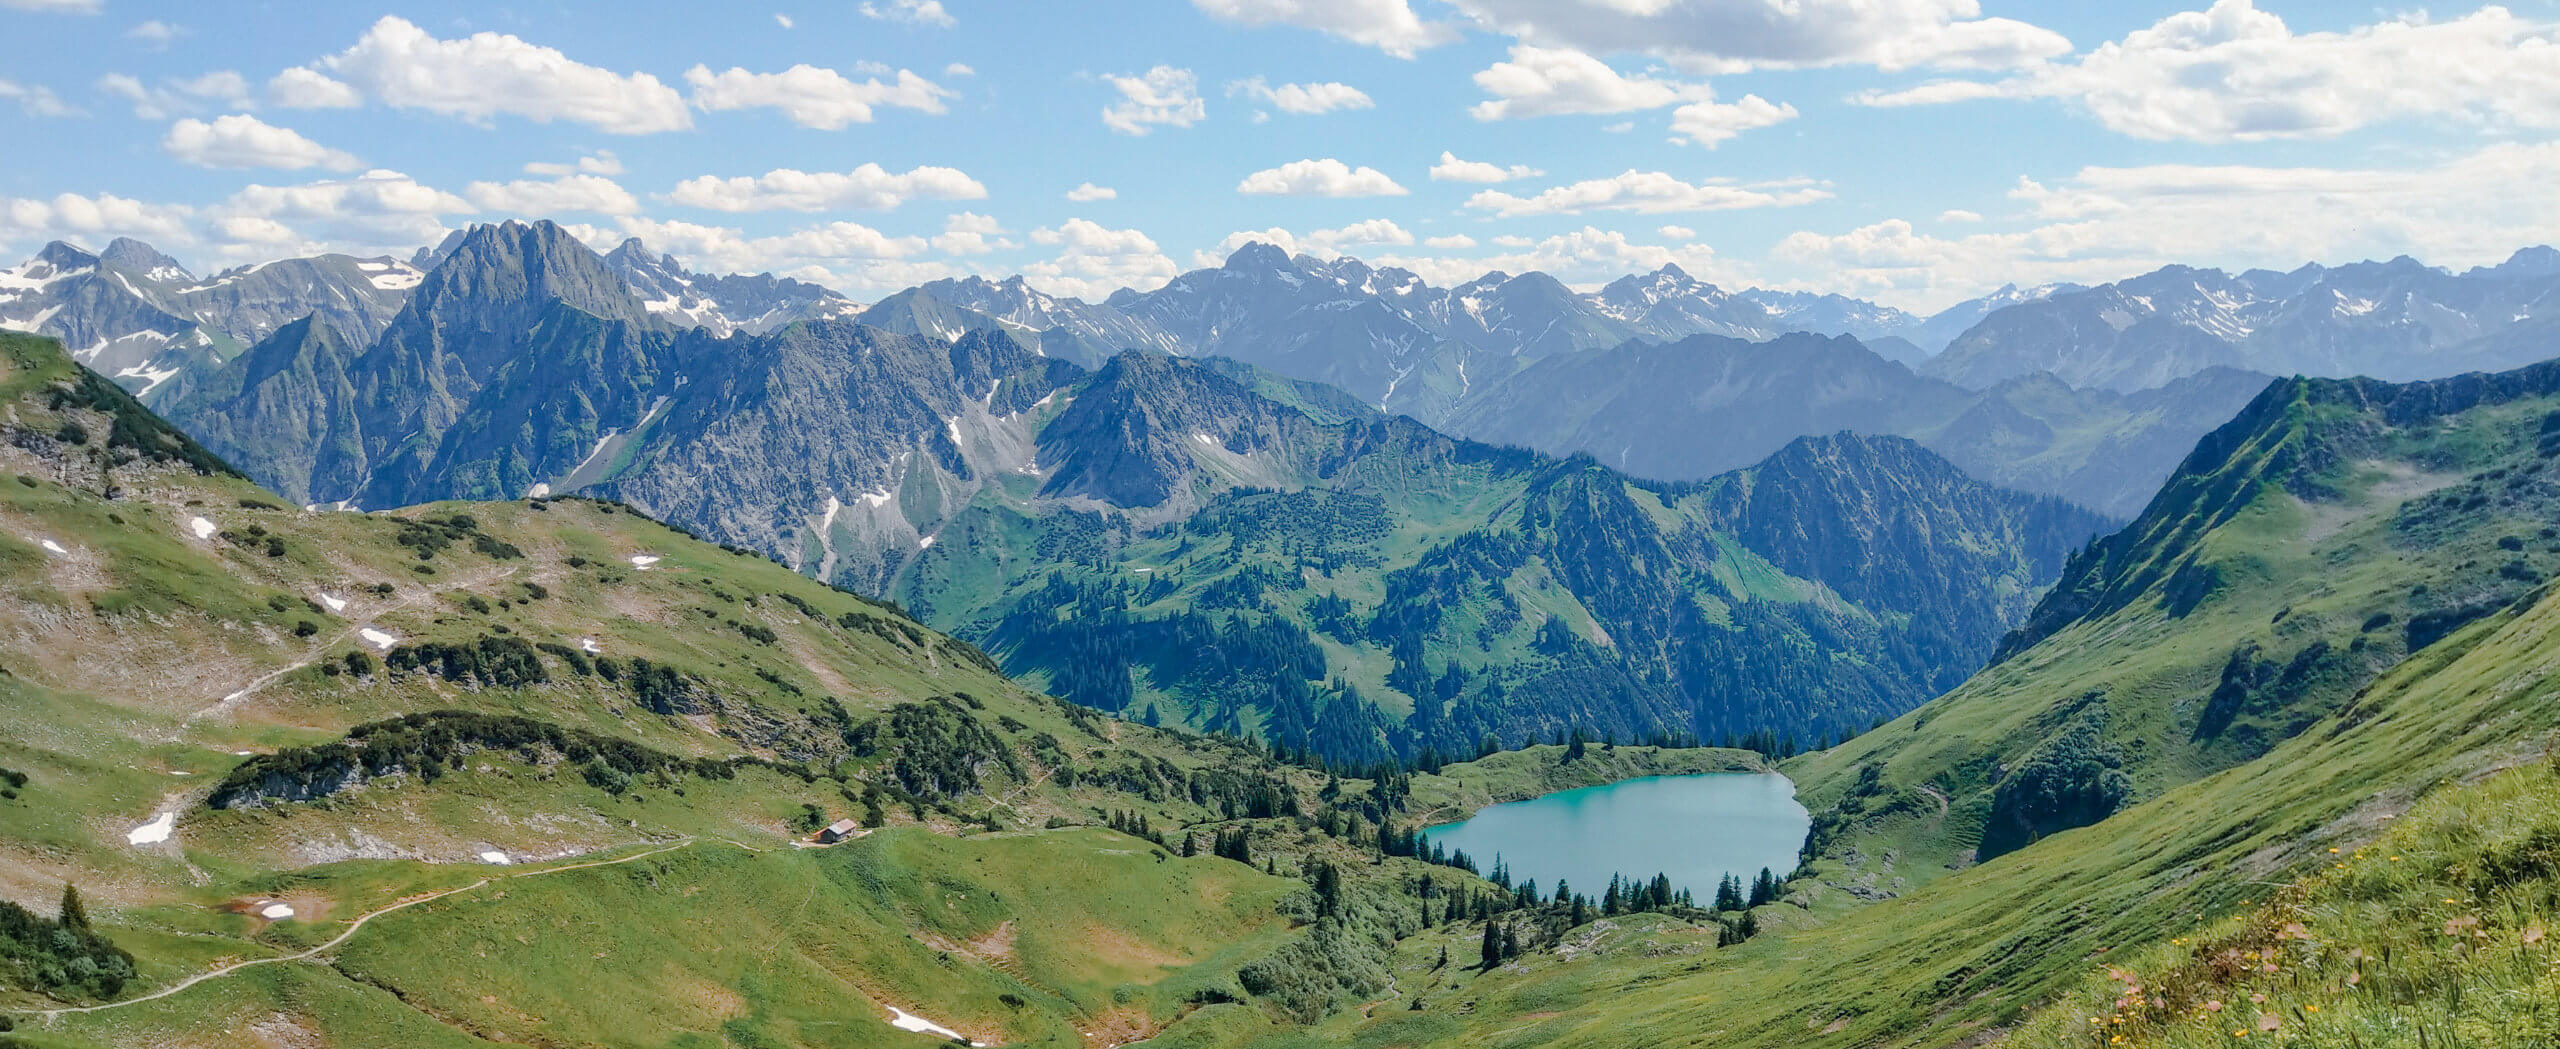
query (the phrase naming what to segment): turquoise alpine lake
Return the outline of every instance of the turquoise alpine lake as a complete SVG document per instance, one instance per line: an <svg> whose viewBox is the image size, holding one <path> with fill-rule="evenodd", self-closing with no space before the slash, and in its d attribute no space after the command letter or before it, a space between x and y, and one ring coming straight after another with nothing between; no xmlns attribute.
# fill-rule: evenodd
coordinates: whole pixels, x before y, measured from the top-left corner
<svg viewBox="0 0 2560 1049"><path fill-rule="evenodd" d="M1748 883L1764 866L1782 877L1794 868L1809 828L1808 811L1796 801L1791 781L1776 773L1721 773L1632 779L1487 807L1465 821L1424 828L1430 842L1467 853L1488 875L1498 855L1516 883L1535 878L1542 894L1552 895L1560 877L1576 892L1597 899L1615 874L1643 877L1666 873L1675 887L1688 888L1703 902L1711 899L1718 881L1728 872Z"/></svg>

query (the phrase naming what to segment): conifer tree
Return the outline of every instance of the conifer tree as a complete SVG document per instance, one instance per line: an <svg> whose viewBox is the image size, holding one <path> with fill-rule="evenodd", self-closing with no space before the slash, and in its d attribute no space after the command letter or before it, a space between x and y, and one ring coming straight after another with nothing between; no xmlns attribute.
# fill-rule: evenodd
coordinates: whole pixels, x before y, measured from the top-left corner
<svg viewBox="0 0 2560 1049"><path fill-rule="evenodd" d="M66 883L61 897L59 923L67 929L83 931L89 930L90 923L83 904L75 886Z"/></svg>

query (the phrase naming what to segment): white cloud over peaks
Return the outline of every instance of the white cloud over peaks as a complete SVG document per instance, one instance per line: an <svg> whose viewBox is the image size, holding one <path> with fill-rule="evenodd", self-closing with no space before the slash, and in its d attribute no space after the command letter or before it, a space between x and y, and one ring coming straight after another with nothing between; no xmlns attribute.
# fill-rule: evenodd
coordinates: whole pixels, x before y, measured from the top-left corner
<svg viewBox="0 0 2560 1049"><path fill-rule="evenodd" d="M484 181L473 182L465 190L467 198L482 211L511 217L544 218L566 213L633 214L640 209L635 197L609 178L591 174L573 174L547 180L516 180L503 183Z"/></svg>
<svg viewBox="0 0 2560 1049"><path fill-rule="evenodd" d="M947 28L954 26L957 22L944 8L940 0L886 0L886 2L863 2L858 7L859 13L870 19Z"/></svg>
<svg viewBox="0 0 2560 1049"><path fill-rule="evenodd" d="M1515 164L1508 167L1486 162L1462 160L1449 151L1443 151L1437 163L1429 169L1429 177L1436 181L1455 181L1488 184L1543 175L1545 171L1523 164Z"/></svg>
<svg viewBox="0 0 2560 1049"><path fill-rule="evenodd" d="M1118 195L1116 189L1097 185L1087 180L1064 194L1064 198L1072 202L1080 203L1116 199Z"/></svg>
<svg viewBox="0 0 2560 1049"><path fill-rule="evenodd" d="M311 109L318 108L350 108L360 106L363 101L361 94L352 86L306 67L294 67L281 71L268 82L267 95L274 104L287 108Z"/></svg>
<svg viewBox="0 0 2560 1049"><path fill-rule="evenodd" d="M210 122L187 117L174 123L163 139L162 149L183 162L208 168L266 168L292 170L315 167L349 171L360 165L350 153L325 147L290 129L269 125L252 116L236 114L219 117Z"/></svg>
<svg viewBox="0 0 2560 1049"><path fill-rule="evenodd" d="M41 85L22 84L0 78L0 100L15 101L23 113L39 117L64 117L77 115L79 111L66 103L51 89Z"/></svg>
<svg viewBox="0 0 2560 1049"><path fill-rule="evenodd" d="M1060 248L1057 257L1028 264L1021 271L1028 281L1051 293L1099 301L1122 287L1153 288L1171 279L1178 272L1173 260L1163 254L1153 240L1136 229L1112 229L1081 218L1071 218L1055 227L1036 229L1029 236L1033 243Z"/></svg>
<svg viewBox="0 0 2560 1049"><path fill-rule="evenodd" d="M1939 222L1944 223L1978 223L1984 220L1984 216L1977 212L1963 209L1949 209L1939 214Z"/></svg>
<svg viewBox="0 0 2560 1049"><path fill-rule="evenodd" d="M1018 244L1001 236L1006 232L994 217L970 212L959 212L946 217L945 232L930 239L934 249L948 255L972 255L1017 248Z"/></svg>
<svg viewBox="0 0 2560 1049"><path fill-rule="evenodd" d="M942 100L957 94L909 70L897 70L890 81L873 78L857 82L831 69L799 64L779 73L756 74L739 67L716 73L698 64L684 75L692 89L691 103L709 112L769 106L781 110L799 126L836 131L852 123L870 123L876 106L890 106L937 114L947 112Z"/></svg>
<svg viewBox="0 0 2560 1049"><path fill-rule="evenodd" d="M817 211L844 208L887 210L916 198L955 200L983 199L988 195L984 186L963 172L949 167L920 166L903 173L892 173L874 163L866 163L848 172L808 172L779 168L757 177L700 176L680 182L666 198L676 204L732 212L779 210Z"/></svg>
<svg viewBox="0 0 2560 1049"><path fill-rule="evenodd" d="M1746 184L1717 180L1692 184L1662 172L1641 172L1632 169L1610 178L1586 180L1545 190L1527 198L1495 190L1480 191L1469 198L1465 206L1506 217L1612 211L1647 213L1693 212L1804 205L1831 197L1832 193L1809 180Z"/></svg>
<svg viewBox="0 0 2560 1049"><path fill-rule="evenodd" d="M1108 75L1104 78L1122 97L1102 110L1105 125L1117 132L1133 135L1146 135L1154 124L1189 127L1205 118L1205 101L1199 96L1196 76L1191 70L1159 65L1137 76Z"/></svg>
<svg viewBox="0 0 2560 1049"><path fill-rule="evenodd" d="M1378 218L1354 223L1335 229L1318 229L1302 235L1280 227L1233 232L1216 244L1193 254L1194 267L1216 267L1237 250L1249 244L1260 243L1273 245L1292 255L1303 253L1326 257L1338 256L1359 248L1411 246L1417 242L1415 236L1390 219ZM1470 247L1474 241L1460 237Z"/></svg>
<svg viewBox="0 0 2560 1049"><path fill-rule="evenodd" d="M348 50L319 60L318 66L377 101L394 107L421 109L484 123L501 113L545 123L568 119L616 134L647 134L691 127L691 115L678 91L647 73L620 74L572 60L558 50L505 34L484 31L464 38L443 41L398 16L383 16Z"/></svg>
<svg viewBox="0 0 2560 1049"><path fill-rule="evenodd" d="M297 242L307 248L346 251L395 250L437 240L446 228L440 216L473 213L473 204L457 195L426 186L399 172L376 169L352 177L285 186L247 185L211 210L214 218L232 231L269 230L256 219L291 227Z"/></svg>
<svg viewBox="0 0 2560 1049"><path fill-rule="evenodd" d="M1464 234L1427 237L1423 242L1424 246L1437 250L1465 250L1475 248L1479 243L1473 238Z"/></svg>
<svg viewBox="0 0 2560 1049"><path fill-rule="evenodd" d="M1393 56L1411 58L1419 50L1458 40L1461 28L1455 22L1426 22L1417 15L1406 0L1193 0L1194 7L1212 16L1251 26L1288 25L1315 30L1379 49Z"/></svg>
<svg viewBox="0 0 2560 1049"><path fill-rule="evenodd" d="M184 206L152 204L104 193L94 197L65 193L48 199L28 198L0 198L0 240L13 241L78 237L88 239L117 235L131 235L170 244L184 239L190 210Z"/></svg>
<svg viewBox="0 0 2560 1049"><path fill-rule="evenodd" d="M1665 225L1660 227L1657 232L1666 239L1681 240L1687 240L1694 239L1697 235L1693 228L1677 225Z"/></svg>
<svg viewBox="0 0 2560 1049"><path fill-rule="evenodd" d="M2450 266L2495 263L2521 245L2560 239L2560 164L2560 143L2494 145L2442 163L2408 168L2351 168L2159 165L2127 168L2092 167L2050 184L2022 178L2010 194L2041 222L2026 229L1940 237L1920 233L1909 221L1891 220L1837 234L1800 232L1781 240L1772 257L1806 267L1825 283L1928 309L1985 292L2003 281L2111 281L2173 262L2290 269L2310 259L2336 261L2409 255Z"/></svg>
<svg viewBox="0 0 2560 1049"><path fill-rule="evenodd" d="M1264 77L1257 77L1228 84L1228 95L1246 97L1272 106L1284 112L1300 115L1316 115L1338 110L1373 108L1374 102L1364 91L1339 82L1269 84Z"/></svg>
<svg viewBox="0 0 2560 1049"><path fill-rule="evenodd" d="M2325 137L2390 120L2433 118L2546 129L2560 127L2560 24L2523 19L2504 7L2490 6L2462 18L2436 22L2421 12L2343 32L2295 33L2278 17L2245 0L2220 0L2207 10L2178 13L2069 62L2044 65L2001 81L1942 80L1897 92L1867 92L1856 99L1869 105L1917 105L1987 98L2053 98L2074 102L2111 130L2142 139L2216 142Z"/></svg>
<svg viewBox="0 0 2560 1049"><path fill-rule="evenodd" d="M98 82L100 91L130 101L135 117L156 120L203 111L210 106L236 110L250 108L249 90L246 80L235 71L221 70L186 79L165 79L156 86L147 86L138 78L128 74L114 73L103 75Z"/></svg>
<svg viewBox="0 0 2560 1049"><path fill-rule="evenodd" d="M1704 85L1622 75L1607 64L1580 50L1521 45L1510 48L1509 58L1473 75L1473 79L1480 89L1496 97L1469 108L1470 115L1484 121L1563 114L1606 114L1656 108L1685 100L1696 101L1712 97Z"/></svg>
<svg viewBox="0 0 2560 1049"><path fill-rule="evenodd" d="M944 75L952 77L961 77L974 76L976 72L972 66L959 62L953 62L946 65Z"/></svg>
<svg viewBox="0 0 2560 1049"><path fill-rule="evenodd" d="M1708 246L1693 244L1672 247L1634 242L1624 232L1587 227L1536 239L1512 236L1495 238L1495 244L1508 250L1491 255L1465 257L1380 255L1369 259L1374 265L1407 268L1436 284L1447 286L1471 280L1491 270L1518 273L1534 270L1550 274L1567 283L1587 287L1633 272L1645 272L1670 262L1701 278L1731 287L1755 283L1754 275L1718 258Z"/></svg>
<svg viewBox="0 0 2560 1049"><path fill-rule="evenodd" d="M1249 174L1237 185L1237 192L1249 195L1340 197L1406 195L1408 191L1382 172L1365 166L1355 168L1333 158L1299 160Z"/></svg>
<svg viewBox="0 0 2560 1049"><path fill-rule="evenodd" d="M776 12L773 17L778 26L786 30L795 28L795 21L786 14Z"/></svg>
<svg viewBox="0 0 2560 1049"><path fill-rule="evenodd" d="M852 222L833 222L770 236L750 237L736 228L624 215L611 228L577 225L567 227L583 240L601 250L630 235L642 238L654 250L676 255L692 266L714 272L772 272L856 292L886 291L961 273L949 265L911 260L929 249L924 237L895 236Z"/></svg>
<svg viewBox="0 0 2560 1049"><path fill-rule="evenodd" d="M1541 47L1565 47L1598 54L1646 54L1697 72L1734 72L1757 67L1796 67L1867 64L1890 70L1922 66L1955 69L2010 69L2072 50L2067 38L2022 21L1981 17L1977 0L1709 0L1449 0L1484 27Z"/></svg>

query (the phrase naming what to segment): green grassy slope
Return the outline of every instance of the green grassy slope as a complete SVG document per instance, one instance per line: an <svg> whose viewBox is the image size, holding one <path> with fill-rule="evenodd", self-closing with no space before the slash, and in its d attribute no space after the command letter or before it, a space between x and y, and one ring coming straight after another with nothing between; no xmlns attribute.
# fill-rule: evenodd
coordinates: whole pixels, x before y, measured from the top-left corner
<svg viewBox="0 0 2560 1049"><path fill-rule="evenodd" d="M1242 1025L1196 1043L1272 1047L1321 1044L1629 1046L1931 1046L1966 1043L2025 1024L2118 953L2170 940L2208 920L2248 911L2278 886L2371 842L2417 799L2507 763L2540 759L2547 730L2560 720L2560 681L2552 678L2551 653L2560 650L2560 598L2480 621L2394 670L2354 704L2250 763L2167 791L2094 826L2070 830L1878 902L1858 902L1833 866L1791 884L1787 902L1759 911L1764 934L1740 947L1716 948L1693 927L1626 922L1589 933L1594 950L1539 956L1484 974L1433 968L1440 946L1461 957L1474 930L1462 925L1402 944L1396 971L1419 981L1423 1009L1402 1001L1367 1018L1339 1014L1310 1037ZM2548 897L2509 922L2560 919Z"/></svg>
<svg viewBox="0 0 2560 1049"><path fill-rule="evenodd" d="M890 1006L1005 1044L1073 1046L1141 1037L1209 1001L1242 999L1237 971L1307 937L1307 858L1340 855L1362 892L1393 901L1426 865L1376 858L1285 813L1385 815L1364 785L1318 800L1319 779L1239 744L1156 731L1021 690L976 652L895 611L595 501L442 504L372 515L288 509L90 378L49 342L0 335L0 724L0 898L49 920L65 883L81 889L95 933L131 957L131 976L102 983L99 958L0 944L0 1009L35 1046L197 1045L215 1031L321 1046L548 1044L859 1046L932 1043L887 1027ZM1179 827L1207 822L1250 832L1260 865L1182 852ZM854 842L806 849L813 815L886 824ZM1109 812L1174 830L1163 845L1104 827ZM166 813L166 841L127 840ZM1323 1008L1318 985L1289 998L1291 1008Z"/></svg>

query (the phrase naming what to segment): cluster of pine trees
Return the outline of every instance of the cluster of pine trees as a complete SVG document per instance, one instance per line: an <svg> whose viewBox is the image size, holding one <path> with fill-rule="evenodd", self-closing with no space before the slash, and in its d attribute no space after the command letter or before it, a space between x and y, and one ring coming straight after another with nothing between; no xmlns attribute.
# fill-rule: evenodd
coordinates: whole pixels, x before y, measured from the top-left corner
<svg viewBox="0 0 2560 1049"><path fill-rule="evenodd" d="M57 917L48 920L12 902L0 901L0 984L37 990L59 997L115 998L136 975L133 956L94 930L76 888L66 885Z"/></svg>

